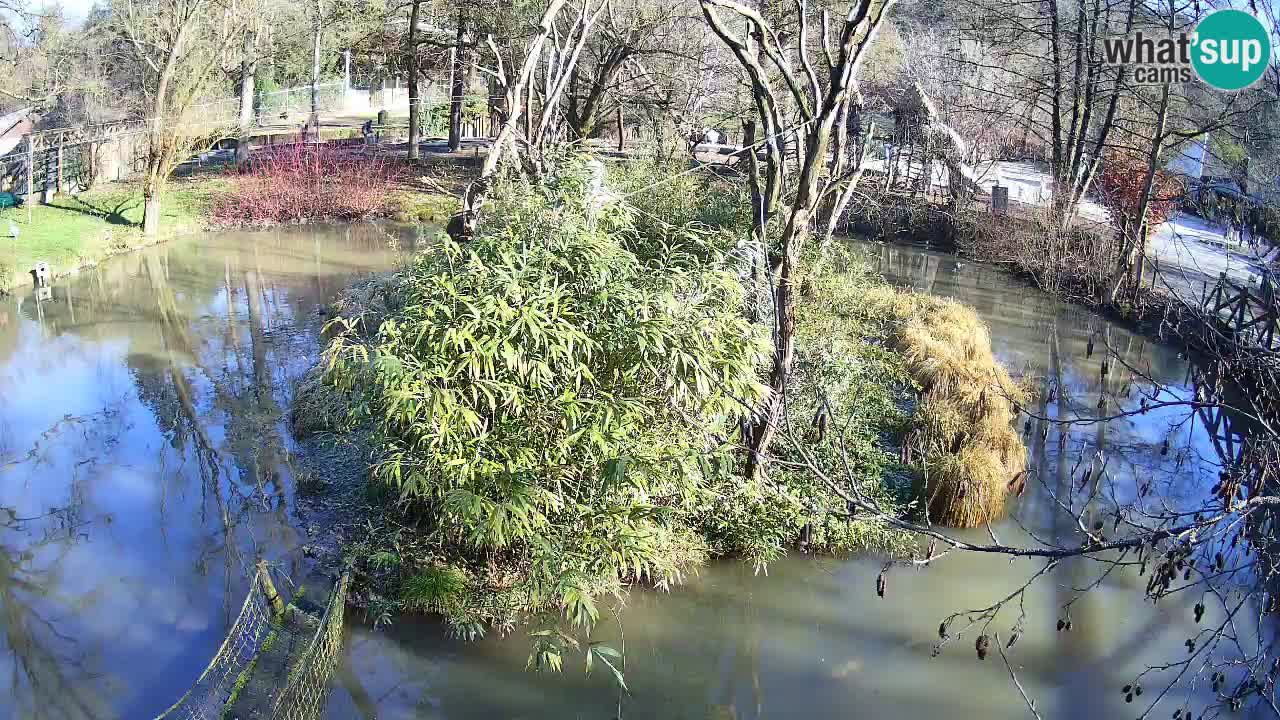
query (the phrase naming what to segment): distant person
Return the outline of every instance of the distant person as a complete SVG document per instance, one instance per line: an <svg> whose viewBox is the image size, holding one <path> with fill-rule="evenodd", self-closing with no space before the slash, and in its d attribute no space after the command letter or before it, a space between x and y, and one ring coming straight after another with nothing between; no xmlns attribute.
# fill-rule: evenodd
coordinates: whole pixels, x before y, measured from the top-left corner
<svg viewBox="0 0 1280 720"><path fill-rule="evenodd" d="M365 145L373 145L373 123L372 119L368 119L362 125L361 130L364 140Z"/></svg>

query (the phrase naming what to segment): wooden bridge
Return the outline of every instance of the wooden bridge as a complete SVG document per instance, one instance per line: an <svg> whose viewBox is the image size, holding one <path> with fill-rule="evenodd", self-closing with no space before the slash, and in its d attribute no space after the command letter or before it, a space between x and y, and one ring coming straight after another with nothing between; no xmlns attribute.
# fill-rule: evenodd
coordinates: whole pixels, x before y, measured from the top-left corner
<svg viewBox="0 0 1280 720"><path fill-rule="evenodd" d="M1201 302L1207 318L1239 345L1269 353L1277 352L1280 348L1276 335L1277 327L1280 323L1280 310L1277 306L1276 283L1270 272L1265 272L1258 287L1247 285L1230 279L1224 271L1212 288L1206 287Z"/></svg>
<svg viewBox="0 0 1280 720"><path fill-rule="evenodd" d="M345 574L334 587L320 616L303 608L297 600L286 606L274 587L266 564L260 561L240 612L218 651L191 688L155 720L316 720L323 709L330 677L340 655L344 611L349 580Z"/></svg>

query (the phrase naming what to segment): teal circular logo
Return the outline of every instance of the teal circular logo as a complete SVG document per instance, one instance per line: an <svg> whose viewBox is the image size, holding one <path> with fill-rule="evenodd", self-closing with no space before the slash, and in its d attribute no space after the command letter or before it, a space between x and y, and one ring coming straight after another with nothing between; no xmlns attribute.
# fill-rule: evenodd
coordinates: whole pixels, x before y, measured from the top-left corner
<svg viewBox="0 0 1280 720"><path fill-rule="evenodd" d="M1254 15L1240 10L1224 9L1208 14L1196 27L1191 56L1193 68L1202 81L1220 90L1232 91L1246 88L1261 78L1271 58L1271 45L1268 31Z"/></svg>

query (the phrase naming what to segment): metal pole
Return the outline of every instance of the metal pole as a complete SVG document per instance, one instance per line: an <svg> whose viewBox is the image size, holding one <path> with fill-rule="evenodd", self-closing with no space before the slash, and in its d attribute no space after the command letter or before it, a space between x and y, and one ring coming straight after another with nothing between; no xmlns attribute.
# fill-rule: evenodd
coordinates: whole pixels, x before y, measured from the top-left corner
<svg viewBox="0 0 1280 720"><path fill-rule="evenodd" d="M351 58L350 50L344 50L344 66L345 90L351 90L350 62Z"/></svg>

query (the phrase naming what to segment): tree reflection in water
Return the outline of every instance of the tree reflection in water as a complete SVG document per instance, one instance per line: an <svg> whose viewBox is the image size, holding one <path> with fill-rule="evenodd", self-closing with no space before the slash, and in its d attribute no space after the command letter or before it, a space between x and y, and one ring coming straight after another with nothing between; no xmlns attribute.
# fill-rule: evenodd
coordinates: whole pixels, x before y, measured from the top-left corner
<svg viewBox="0 0 1280 720"><path fill-rule="evenodd" d="M13 699L17 716L35 718L98 718L104 713L102 699L82 680L101 674L95 667L101 660L100 654L87 651L81 639L60 629L61 616L76 614L91 597L72 598L62 595L55 589L62 584L62 563L69 549L83 538L84 521L78 516L78 505L71 505L38 517L22 518L12 507L0 506L0 617L6 655L0 658L0 669L9 664L8 672L0 672L0 694Z"/></svg>
<svg viewBox="0 0 1280 720"><path fill-rule="evenodd" d="M88 273L56 284L44 298L30 291L0 302L0 455L0 602L3 606L0 658L0 717L150 717L170 703L193 681L215 650L243 598L248 568L260 553L296 578L303 574L302 541L290 517L293 453L281 416L293 385L318 352L319 306L359 273L391 269L401 258L381 230L358 227L347 231L319 228L205 235L113 259Z"/></svg>

